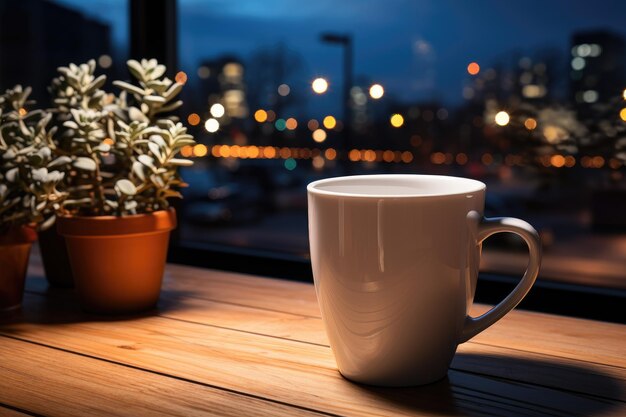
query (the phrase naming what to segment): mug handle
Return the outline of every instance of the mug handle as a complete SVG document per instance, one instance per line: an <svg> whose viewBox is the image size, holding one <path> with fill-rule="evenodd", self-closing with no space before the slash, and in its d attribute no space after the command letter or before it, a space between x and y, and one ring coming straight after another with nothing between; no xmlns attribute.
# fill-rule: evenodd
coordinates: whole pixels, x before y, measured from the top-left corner
<svg viewBox="0 0 626 417"><path fill-rule="evenodd" d="M477 244L481 244L486 239L493 234L507 232L516 234L525 240L529 250L529 261L523 277L514 289L506 298L493 308L480 316L475 318L468 315L465 320L464 328L461 335L460 343L464 343L499 320L518 304L527 294L537 278L541 261L542 251L540 238L536 230L528 223L520 219L508 217L492 218L483 218L477 211L470 211L467 216L469 222L475 227L471 229L477 231L476 238ZM479 265L475 265L476 271Z"/></svg>

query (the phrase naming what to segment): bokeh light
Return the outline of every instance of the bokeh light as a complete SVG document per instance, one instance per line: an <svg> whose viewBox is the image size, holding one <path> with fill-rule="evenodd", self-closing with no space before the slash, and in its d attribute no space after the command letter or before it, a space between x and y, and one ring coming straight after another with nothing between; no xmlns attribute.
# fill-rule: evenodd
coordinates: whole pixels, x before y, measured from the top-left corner
<svg viewBox="0 0 626 417"><path fill-rule="evenodd" d="M371 98L375 99L379 99L383 97L384 93L384 88L379 84L373 84L370 88L369 90L369 94Z"/></svg>
<svg viewBox="0 0 626 417"><path fill-rule="evenodd" d="M225 113L225 109L223 105L219 103L215 103L210 107L210 111L211 115L217 118L223 117Z"/></svg>
<svg viewBox="0 0 626 417"><path fill-rule="evenodd" d="M182 157L191 157L193 154L193 147L189 145L185 145L187 146L182 147L180 152Z"/></svg>
<svg viewBox="0 0 626 417"><path fill-rule="evenodd" d="M537 121L533 118L527 118L524 123L524 126L529 130L534 130L537 126Z"/></svg>
<svg viewBox="0 0 626 417"><path fill-rule="evenodd" d="M200 116L196 113L190 113L187 119L188 123L192 126L195 126L199 124L201 120Z"/></svg>
<svg viewBox="0 0 626 417"><path fill-rule="evenodd" d="M622 108L620 112L620 118L624 121L626 121L626 107L624 108Z"/></svg>
<svg viewBox="0 0 626 417"><path fill-rule="evenodd" d="M316 119L312 119L308 121L307 126L309 130L314 131L319 128L319 123Z"/></svg>
<svg viewBox="0 0 626 417"><path fill-rule="evenodd" d="M496 114L494 119L496 124L500 126L505 126L509 123L510 119L510 117L508 113L504 111L501 111Z"/></svg>
<svg viewBox="0 0 626 417"><path fill-rule="evenodd" d="M324 154L325 158L332 161L333 160L336 158L337 154L336 150L332 148L329 148L325 150Z"/></svg>
<svg viewBox="0 0 626 417"><path fill-rule="evenodd" d="M404 118L402 115L398 114L393 114L390 119L390 122L393 127L397 128L401 127L404 123Z"/></svg>
<svg viewBox="0 0 626 417"><path fill-rule="evenodd" d="M254 114L254 117L257 122L262 123L268 120L268 116L266 111L262 109L258 109Z"/></svg>
<svg viewBox="0 0 626 417"><path fill-rule="evenodd" d="M471 75L476 75L480 72L480 68L479 64L475 62L471 62L467 67L467 72Z"/></svg>
<svg viewBox="0 0 626 417"><path fill-rule="evenodd" d="M284 119L280 118L276 120L275 124L275 128L280 131L284 131L286 127L286 122Z"/></svg>
<svg viewBox="0 0 626 417"><path fill-rule="evenodd" d="M196 144L193 148L193 155L197 157L203 157L207 155L208 151L207 147L203 144Z"/></svg>
<svg viewBox="0 0 626 417"><path fill-rule="evenodd" d="M328 129L332 129L335 128L336 124L336 120L332 115L328 115L323 119L323 123L324 127Z"/></svg>
<svg viewBox="0 0 626 417"><path fill-rule="evenodd" d="M186 83L188 78L186 73L183 71L179 71L175 76L175 81L180 84L184 84Z"/></svg>
<svg viewBox="0 0 626 417"><path fill-rule="evenodd" d="M279 95L281 96L285 96L289 95L290 91L290 87L286 84L280 84L277 90Z"/></svg>
<svg viewBox="0 0 626 417"><path fill-rule="evenodd" d="M295 169L297 167L297 163L295 159L291 158L289 158L285 160L284 165L286 169L291 171Z"/></svg>
<svg viewBox="0 0 626 417"><path fill-rule="evenodd" d="M102 68L106 69L111 67L113 61L112 60L111 56L104 54L105 55L100 55L98 58L98 65Z"/></svg>
<svg viewBox="0 0 626 417"><path fill-rule="evenodd" d="M203 65L198 68L197 73L198 77L202 79L206 79L209 78L211 73L210 68L207 68L209 67Z"/></svg>
<svg viewBox="0 0 626 417"><path fill-rule="evenodd" d="M294 118L288 118L286 121L286 128L290 130L294 130L296 129L298 124L296 119Z"/></svg>
<svg viewBox="0 0 626 417"><path fill-rule="evenodd" d="M320 143L325 141L327 137L326 131L325 131L322 129L317 129L312 133L312 137L314 141Z"/></svg>
<svg viewBox="0 0 626 417"><path fill-rule="evenodd" d="M320 77L315 79L312 83L312 88L315 93L320 94L321 94L325 93L328 89L328 83L326 79Z"/></svg>
<svg viewBox="0 0 626 417"><path fill-rule="evenodd" d="M213 118L209 118L205 123L205 128L209 133L213 133L219 130L220 125L218 121L217 120Z"/></svg>

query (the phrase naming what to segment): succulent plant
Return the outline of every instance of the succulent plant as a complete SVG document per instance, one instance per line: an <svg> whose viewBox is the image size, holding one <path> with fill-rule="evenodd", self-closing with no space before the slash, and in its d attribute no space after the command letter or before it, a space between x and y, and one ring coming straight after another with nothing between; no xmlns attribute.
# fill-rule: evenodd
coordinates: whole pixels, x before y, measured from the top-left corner
<svg viewBox="0 0 626 417"><path fill-rule="evenodd" d="M182 85L164 76L166 69L155 60L128 61L127 65L135 83L114 80L113 84L122 90L117 96L102 90L107 77L94 75L95 64L93 60L84 64L58 68L59 77L53 80L50 90L54 97L54 112L59 130L56 140L57 148L71 158L71 168L65 181L70 197L63 203L63 210L72 214L85 215L120 215L142 213L168 208L168 198L181 196L177 188L185 186L178 173L178 167L192 165L191 160L176 158L182 147L196 143L174 116L168 114L182 105L181 101L173 101L182 89Z"/></svg>
<svg viewBox="0 0 626 417"><path fill-rule="evenodd" d="M69 157L56 155L55 150L56 146L52 139L55 129L46 129L53 115L41 110L28 110L34 103L28 100L31 90L17 85L0 96L0 232L12 226L32 225L45 229L54 223L55 213L61 206L68 194L58 188L65 176L64 170L71 161Z"/></svg>

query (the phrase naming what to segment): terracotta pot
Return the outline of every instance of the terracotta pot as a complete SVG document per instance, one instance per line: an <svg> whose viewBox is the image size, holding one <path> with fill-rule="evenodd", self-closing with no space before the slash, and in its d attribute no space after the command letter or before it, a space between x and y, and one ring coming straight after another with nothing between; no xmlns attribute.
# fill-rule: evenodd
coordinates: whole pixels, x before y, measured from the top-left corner
<svg viewBox="0 0 626 417"><path fill-rule="evenodd" d="M122 314L142 311L154 307L159 297L166 258L170 231L176 227L176 216L173 208L148 214L117 217L113 216L83 217L58 217L57 222L58 233L65 238L75 284L83 309L91 312L109 314Z"/></svg>
<svg viewBox="0 0 626 417"><path fill-rule="evenodd" d="M29 227L16 227L8 229L7 232L0 235L0 312L12 310L19 308L22 302L26 273L28 265L30 251L33 243L37 237L36 231Z"/></svg>
<svg viewBox="0 0 626 417"><path fill-rule="evenodd" d="M70 288L74 286L74 282L69 261L65 240L62 236L58 234L56 227L52 227L44 231L38 232L38 240L46 278L51 286L61 288Z"/></svg>

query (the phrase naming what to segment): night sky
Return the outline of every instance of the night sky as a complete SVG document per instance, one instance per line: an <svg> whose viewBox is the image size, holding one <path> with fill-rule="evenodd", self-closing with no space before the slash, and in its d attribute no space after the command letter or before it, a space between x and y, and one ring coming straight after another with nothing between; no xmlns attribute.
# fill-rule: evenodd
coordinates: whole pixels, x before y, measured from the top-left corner
<svg viewBox="0 0 626 417"><path fill-rule="evenodd" d="M626 36L623 26L626 15L626 0L540 0L518 1L486 0L463 1L459 0L322 0L310 1L276 0L179 0L179 51L181 68L194 77L200 60L225 54L233 54L245 59L256 49L284 42L288 48L300 54L306 66L301 77L292 88L306 89L314 76L325 76L330 80L331 92L319 105L331 108L338 104L341 85L341 48L320 43L319 33L325 31L352 33L355 41L355 76L363 75L384 85L388 95L406 101L436 99L449 104L461 103L462 86L468 77L466 67L469 62L477 61L483 69L506 58L514 51L530 55L540 48L553 47L560 51L567 66L570 35L575 31L602 28L612 30ZM113 25L114 44L121 53L125 53L128 32L126 26L127 10L125 0L105 1L57 0Z"/></svg>

